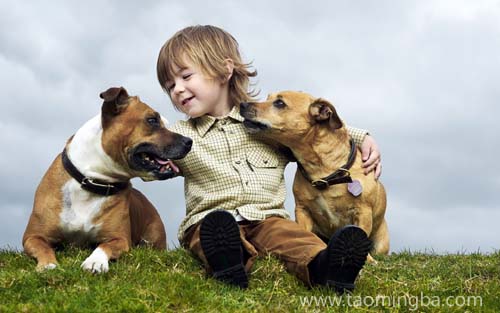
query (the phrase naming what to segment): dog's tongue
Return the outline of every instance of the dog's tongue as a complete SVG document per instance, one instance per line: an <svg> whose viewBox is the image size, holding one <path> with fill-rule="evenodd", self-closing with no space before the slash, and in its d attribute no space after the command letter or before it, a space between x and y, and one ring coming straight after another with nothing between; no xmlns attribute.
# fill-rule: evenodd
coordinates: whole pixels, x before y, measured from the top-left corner
<svg viewBox="0 0 500 313"><path fill-rule="evenodd" d="M168 163L173 170L177 173L180 171L178 167L174 164L175 163L169 160Z"/></svg>
<svg viewBox="0 0 500 313"><path fill-rule="evenodd" d="M175 172L179 172L179 168L170 160L165 160L157 158L155 158L156 162L157 162L162 165L166 165L168 164Z"/></svg>
<svg viewBox="0 0 500 313"><path fill-rule="evenodd" d="M168 164L169 160L159 159L161 158L155 158L155 161L160 164L163 165L164 165Z"/></svg>

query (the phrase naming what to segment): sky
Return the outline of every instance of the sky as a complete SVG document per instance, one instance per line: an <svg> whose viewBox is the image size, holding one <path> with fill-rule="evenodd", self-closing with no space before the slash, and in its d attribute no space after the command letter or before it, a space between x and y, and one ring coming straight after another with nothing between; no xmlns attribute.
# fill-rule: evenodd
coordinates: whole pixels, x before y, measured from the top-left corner
<svg viewBox="0 0 500 313"><path fill-rule="evenodd" d="M178 30L191 25L215 25L228 31L238 40L243 58L257 69L259 75L254 82L262 100L270 93L281 90L299 90L333 101L340 116L347 124L368 130L378 143L382 154L382 182L386 188L388 197L387 214L392 252L411 251L434 253L489 253L500 249L499 208L500 175L498 134L500 130L500 2L484 0L360 1L128 1L61 1L39 2L0 0L0 147L0 249L22 249L21 239L32 209L34 193L41 178L68 138L82 125L99 112L102 102L98 94L112 86L124 86L131 95L137 95L172 122L187 118L174 109L156 80L156 62L159 50L166 40ZM145 183L138 179L132 181L156 206L165 224L170 249L178 247L177 229L185 213L182 177L167 181ZM294 203L291 187L296 166L291 163L286 170L287 193L286 208L293 215Z"/></svg>

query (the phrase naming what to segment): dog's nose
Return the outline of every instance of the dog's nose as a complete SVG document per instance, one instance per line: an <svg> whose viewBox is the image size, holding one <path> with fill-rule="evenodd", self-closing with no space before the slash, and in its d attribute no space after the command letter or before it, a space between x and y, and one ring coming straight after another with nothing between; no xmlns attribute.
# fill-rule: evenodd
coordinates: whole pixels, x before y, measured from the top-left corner
<svg viewBox="0 0 500 313"><path fill-rule="evenodd" d="M249 104L250 103L245 102L241 102L243 103L240 103L240 111L243 111L248 108Z"/></svg>
<svg viewBox="0 0 500 313"><path fill-rule="evenodd" d="M240 104L240 115L243 115L241 116L246 117L245 115L248 115L251 110L251 103L247 102L243 102L241 103Z"/></svg>
<svg viewBox="0 0 500 313"><path fill-rule="evenodd" d="M192 143L193 143L192 139L188 137L184 137L183 142L184 146L188 147L186 148L190 148L192 147Z"/></svg>

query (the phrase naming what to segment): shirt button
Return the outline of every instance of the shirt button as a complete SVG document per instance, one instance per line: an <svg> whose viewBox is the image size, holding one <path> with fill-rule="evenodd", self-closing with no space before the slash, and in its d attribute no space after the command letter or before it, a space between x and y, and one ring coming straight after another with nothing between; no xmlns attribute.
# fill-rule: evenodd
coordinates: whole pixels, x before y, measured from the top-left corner
<svg viewBox="0 0 500 313"><path fill-rule="evenodd" d="M268 160L264 160L263 163L266 164L268 163Z"/></svg>
<svg viewBox="0 0 500 313"><path fill-rule="evenodd" d="M237 164L241 164L241 161L240 160L236 160L235 163Z"/></svg>

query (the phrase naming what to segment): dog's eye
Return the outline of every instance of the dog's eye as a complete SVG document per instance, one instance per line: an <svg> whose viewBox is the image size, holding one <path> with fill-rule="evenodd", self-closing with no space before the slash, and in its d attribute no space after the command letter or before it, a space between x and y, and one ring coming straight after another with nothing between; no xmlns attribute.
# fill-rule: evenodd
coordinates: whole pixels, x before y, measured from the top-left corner
<svg viewBox="0 0 500 313"><path fill-rule="evenodd" d="M160 122L158 117L154 116L155 117L148 117L146 120L149 125L153 127L158 127L160 126Z"/></svg>
<svg viewBox="0 0 500 313"><path fill-rule="evenodd" d="M273 106L280 109L285 108L286 106L285 102L280 99L278 99L273 102Z"/></svg>

